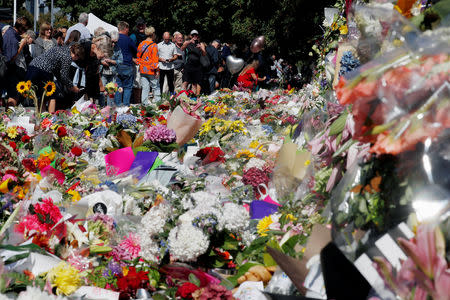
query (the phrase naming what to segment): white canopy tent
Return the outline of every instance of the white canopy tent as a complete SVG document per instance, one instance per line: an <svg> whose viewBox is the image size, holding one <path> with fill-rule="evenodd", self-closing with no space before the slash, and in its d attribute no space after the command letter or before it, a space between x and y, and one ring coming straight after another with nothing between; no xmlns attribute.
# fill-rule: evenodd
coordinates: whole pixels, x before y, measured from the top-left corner
<svg viewBox="0 0 450 300"><path fill-rule="evenodd" d="M94 31L99 27L103 27L107 32L118 31L118 28L102 20L93 14L91 13L89 13L89 18L87 26L86 26L92 35L94 35Z"/></svg>

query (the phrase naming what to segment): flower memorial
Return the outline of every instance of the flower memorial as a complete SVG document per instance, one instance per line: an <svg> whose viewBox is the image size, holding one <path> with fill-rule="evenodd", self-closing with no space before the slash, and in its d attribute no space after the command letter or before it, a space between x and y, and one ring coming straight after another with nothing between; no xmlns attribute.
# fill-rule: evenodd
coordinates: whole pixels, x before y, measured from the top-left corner
<svg viewBox="0 0 450 300"><path fill-rule="evenodd" d="M360 287L365 299L447 299L450 294L449 263L449 178L450 104L448 27L441 26L423 33L413 25L423 22L425 11L415 1L398 1L397 5L375 1L357 2L338 0L334 7L326 10L322 36L312 48L318 59L313 80L299 89L222 89L208 96L198 96L186 90L156 104L101 108L81 98L71 109L49 113L43 112L40 105L56 91L55 83L47 82L40 103L32 82L21 82L16 86L19 93L34 100L35 111L20 106L0 114L0 299L145 299L264 299L265 294L322 299L350 299ZM338 276L329 277L330 251L335 251L332 264L345 261ZM111 99L120 91L117 84L108 83L104 90ZM346 263L357 278L349 284ZM330 281L341 288L333 291Z"/></svg>

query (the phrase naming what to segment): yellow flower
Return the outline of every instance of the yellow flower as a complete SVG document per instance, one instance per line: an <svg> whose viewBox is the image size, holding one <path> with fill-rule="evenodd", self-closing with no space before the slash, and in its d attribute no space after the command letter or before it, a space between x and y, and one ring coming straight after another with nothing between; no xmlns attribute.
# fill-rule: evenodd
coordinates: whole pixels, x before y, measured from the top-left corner
<svg viewBox="0 0 450 300"><path fill-rule="evenodd" d="M63 261L49 271L46 276L46 279L50 281L53 287L57 287L56 292L58 295L62 294L69 295L75 292L81 285L81 278L78 270L73 267L69 264Z"/></svg>
<svg viewBox="0 0 450 300"><path fill-rule="evenodd" d="M23 81L22 81L18 83L16 87L17 91L21 94L23 94L29 90L27 83Z"/></svg>
<svg viewBox="0 0 450 300"><path fill-rule="evenodd" d="M12 139L16 138L18 134L17 129L17 127L16 126L12 126L6 129L8 137Z"/></svg>
<svg viewBox="0 0 450 300"><path fill-rule="evenodd" d="M73 107L71 111L72 114L79 114L80 113L77 109L76 107Z"/></svg>
<svg viewBox="0 0 450 300"><path fill-rule="evenodd" d="M28 90L31 89L32 83L29 79L27 82L26 80L26 83Z"/></svg>
<svg viewBox="0 0 450 300"><path fill-rule="evenodd" d="M340 34L342 35L346 35L348 33L348 29L347 25L341 25L339 28Z"/></svg>
<svg viewBox="0 0 450 300"><path fill-rule="evenodd" d="M260 145L258 141L257 140L253 140L255 141L252 141L249 145L250 148L254 149L258 148L259 144Z"/></svg>
<svg viewBox="0 0 450 300"><path fill-rule="evenodd" d="M84 134L89 137L91 136L91 133L87 130L86 131L85 129Z"/></svg>
<svg viewBox="0 0 450 300"><path fill-rule="evenodd" d="M265 232L269 231L269 227L273 222L271 216L267 216L260 220L258 224L257 225L257 230L258 234L262 236L266 236L267 235Z"/></svg>
<svg viewBox="0 0 450 300"><path fill-rule="evenodd" d="M298 219L291 214L287 214L286 216L285 214L286 220L295 221Z"/></svg>
<svg viewBox="0 0 450 300"><path fill-rule="evenodd" d="M72 196L72 199L70 199L74 202L76 202L80 200L81 198L81 197L78 191L73 190L69 190L67 193Z"/></svg>
<svg viewBox="0 0 450 300"><path fill-rule="evenodd" d="M304 166L309 166L311 162L309 159L305 161Z"/></svg>
<svg viewBox="0 0 450 300"><path fill-rule="evenodd" d="M256 156L249 150L247 149L242 149L241 151L240 149L236 155L236 158L251 158Z"/></svg>
<svg viewBox="0 0 450 300"><path fill-rule="evenodd" d="M127 276L128 272L129 271L127 267L124 266L123 268L122 266L122 270L123 276Z"/></svg>
<svg viewBox="0 0 450 300"><path fill-rule="evenodd" d="M46 92L46 96L48 97L52 95L53 95L53 94L56 90L56 86L54 82L49 81L49 83L48 81L44 87L44 91Z"/></svg>

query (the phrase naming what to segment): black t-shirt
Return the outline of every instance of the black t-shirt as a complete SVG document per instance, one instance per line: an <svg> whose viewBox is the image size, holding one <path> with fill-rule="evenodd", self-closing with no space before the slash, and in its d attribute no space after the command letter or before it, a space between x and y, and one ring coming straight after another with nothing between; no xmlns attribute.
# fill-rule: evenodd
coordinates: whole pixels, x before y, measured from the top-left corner
<svg viewBox="0 0 450 300"><path fill-rule="evenodd" d="M185 51L186 51L186 62L184 68L185 70L190 71L200 71L202 67L200 62L200 58L202 54L202 52L194 43L190 43L187 47Z"/></svg>

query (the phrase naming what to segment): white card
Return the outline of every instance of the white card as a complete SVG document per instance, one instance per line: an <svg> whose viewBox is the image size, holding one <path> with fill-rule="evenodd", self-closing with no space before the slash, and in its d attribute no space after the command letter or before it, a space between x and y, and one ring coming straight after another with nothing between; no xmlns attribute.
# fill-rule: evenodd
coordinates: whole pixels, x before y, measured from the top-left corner
<svg viewBox="0 0 450 300"><path fill-rule="evenodd" d="M406 256L397 244L391 237L389 234L385 234L379 239L375 242L376 246L396 270L400 270L401 266L400 258L402 260L406 260L407 258Z"/></svg>

